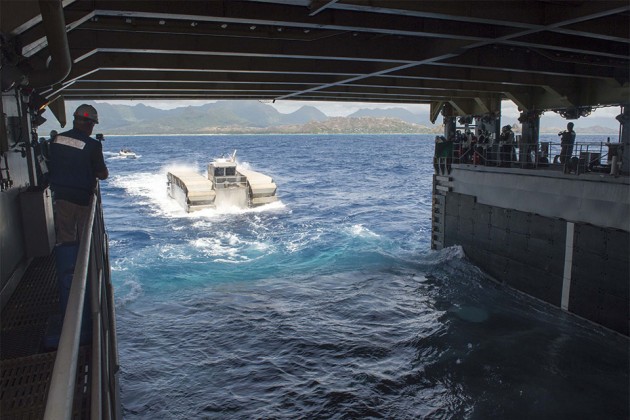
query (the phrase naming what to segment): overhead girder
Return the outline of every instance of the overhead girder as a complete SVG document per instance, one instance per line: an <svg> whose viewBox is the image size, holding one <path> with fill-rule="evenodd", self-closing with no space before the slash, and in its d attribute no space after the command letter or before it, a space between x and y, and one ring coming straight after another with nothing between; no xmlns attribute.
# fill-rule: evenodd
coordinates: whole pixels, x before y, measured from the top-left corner
<svg viewBox="0 0 630 420"><path fill-rule="evenodd" d="M469 50L455 57L451 57L440 61L438 65L490 69L505 70L513 72L536 72L534 73L570 77L574 77L577 73L581 77L604 78L612 78L616 74L608 68L617 66L621 67L630 64L630 58L623 61L610 64L606 67L584 63L575 63L558 60L553 60L547 55L542 55L535 51L518 48L513 49L503 47L493 46ZM576 68L579 64L579 72Z"/></svg>
<svg viewBox="0 0 630 420"><path fill-rule="evenodd" d="M221 72L243 74L277 74L316 76L328 76L344 78L391 69L391 64L371 62L354 61L332 62L324 60L300 60L284 58L237 56L225 56L217 57L206 55L202 56L184 55L164 55L153 53L143 53L122 55L112 51L95 51L73 65L69 79L73 79L90 74L97 70L146 71L148 78L157 77L163 72L173 72L212 73Z"/></svg>
<svg viewBox="0 0 630 420"><path fill-rule="evenodd" d="M145 34L141 37L127 37L125 32L91 31L78 30L67 34L72 50L114 50L120 53L153 52L164 54L221 55L274 57L350 61L357 60L399 64L418 63L454 55L452 51L464 45L461 41L441 40L437 42L420 39L415 43L402 44L396 40L388 38L368 40L346 34L320 40L314 43L306 43L299 41L289 41L270 39L233 39L229 42L219 37L199 37L187 34L175 34L165 37L161 34Z"/></svg>
<svg viewBox="0 0 630 420"><path fill-rule="evenodd" d="M77 83L95 82L118 83L132 82L136 83L157 82L198 83L212 82L216 83L227 82L237 83L286 84L299 84L303 83L316 84L330 83L342 80L340 75L312 74L307 79L301 74L294 74L277 72L259 73L252 73L246 72L240 73L234 72L232 67L224 67L224 71L203 72L183 70L177 71L173 70L161 71L159 77L151 78L146 76L145 71L100 69L90 73L77 80ZM389 74L381 76L363 79L349 85L364 87L387 87L393 89L399 89L444 91L449 90L472 91L492 93L500 93L506 90L506 85L495 83L470 82L453 80L436 80L428 78L399 77ZM525 91L525 86L513 86L509 89L516 91Z"/></svg>
<svg viewBox="0 0 630 420"><path fill-rule="evenodd" d="M555 91L549 87L542 91L533 89L525 93L506 93L507 97L524 110L565 109L589 106L622 105L630 96L630 84L627 83L623 86L619 86L616 81L606 80L590 80L577 83L574 89L566 92L559 92Z"/></svg>
<svg viewBox="0 0 630 420"><path fill-rule="evenodd" d="M304 28L309 27L331 29L376 31L381 34L392 33L403 28L409 32L422 35L418 28L418 17L422 18L422 27L428 27L423 33L438 37L455 37L459 34L483 34L485 28L491 28L492 37L504 36L515 29L528 29L533 31L562 29L567 26L576 27L572 32L583 37L601 37L611 30L598 24L599 31L591 33L584 23L608 18L615 19L620 23L621 18L613 13L629 9L626 1L615 1L581 2L580 7L563 7L552 2L513 1L509 2L449 2L445 5L428 2L389 1L383 2L346 1L330 3L326 10L314 17L304 11L303 2L284 2L280 3L247 1L177 2L176 8L167 2L145 1L124 2L120 1L64 1L68 13L92 13L96 16L110 15L123 17L176 19L200 22L253 23ZM626 38L621 31L616 38ZM393 19L382 19L385 14ZM621 24L618 31L628 26ZM449 25L458 29L449 31ZM496 32L501 26L505 32ZM19 11L29 9L20 6ZM469 28L461 25L476 25Z"/></svg>
<svg viewBox="0 0 630 420"><path fill-rule="evenodd" d="M172 90L176 89L191 90L233 89L237 91L250 89L255 90L266 90L283 89L292 91L306 89L310 85L319 87L320 83L294 83L274 82L262 83L253 80L249 81L187 81L183 82L177 81L112 81L94 81L78 80L63 91L65 95L71 92L91 90L98 91L105 90L136 91L151 90ZM441 90L442 96L453 97L478 97L491 95L491 92L441 89L405 88L398 88L386 85L350 84L336 86L323 92L334 90L338 92L354 92L400 94L414 96L429 96L434 95Z"/></svg>
<svg viewBox="0 0 630 420"><path fill-rule="evenodd" d="M444 106L447 102L442 100L435 100L430 103L429 119L434 125L436 121L442 110Z"/></svg>
<svg viewBox="0 0 630 420"><path fill-rule="evenodd" d="M238 73L231 67L225 66L214 71L201 72L189 70L162 70L158 78L147 77L145 69L103 69L87 72L84 77L75 79L80 83L94 82L101 81L111 83L123 83L128 81L137 83L156 82L201 83L235 83L286 84L308 84L319 85L325 83L333 83L342 80L343 75L311 74L306 78L304 74L295 74L276 72L261 73L249 72ZM469 92L476 96L481 92L496 94L506 90L506 86L499 84L427 79L417 78L405 78L387 75L367 78L343 85L370 88L384 88L414 91L422 90L439 91L452 91ZM524 86L514 86L509 89L516 91L526 91Z"/></svg>
<svg viewBox="0 0 630 420"><path fill-rule="evenodd" d="M483 115L493 113L500 114L501 108L501 102L500 98L495 98L489 97L487 98L454 98L449 100L448 103L454 108L454 115L460 116L471 115Z"/></svg>
<svg viewBox="0 0 630 420"><path fill-rule="evenodd" d="M330 84L340 84L346 76L351 79L357 77L357 82L347 82L359 85L370 85L376 77L365 78L365 74L357 71L371 70L379 74L378 78L384 79L379 85L389 84L395 87L401 85L405 77L421 78L427 76L437 79L430 87L440 91L439 83L443 83L446 89L449 83L453 89L501 91L506 93L506 97L527 93L525 83L545 83L559 85L554 91L576 92L575 84L571 84L568 78L543 75L534 78L531 73L519 72L495 71L496 74L489 73L486 68L478 69L446 67L440 72L431 67L413 68L396 72L388 72L389 68L387 64L366 61L359 63L348 62L344 73L337 74L333 79L318 82ZM163 61L164 69L175 68L174 64L181 65L182 70L188 69L186 62L192 66L196 65L202 72L211 72L214 65L215 73L242 72L247 73L268 72L272 74L303 74L307 73L318 74L314 71L318 67L322 73L339 68L338 63L329 63L323 60L318 60L313 63L308 60L284 59L284 63L265 57L210 57L203 60L192 56L165 57L155 53L153 57L144 53L124 56L112 53L90 53L74 67L72 76L77 77L90 72L93 68L83 66L89 61L97 61L93 67L98 68L105 66L124 69L124 66L134 65L134 59L140 67L148 62L156 69L161 68ZM498 84L494 88L477 86L469 81L481 78L492 79L492 76L506 86L500 90ZM411 88L422 88L424 83L419 80L412 80L405 84ZM551 104L556 107L566 106L566 101L557 101ZM597 86L604 82L589 80L590 86ZM448 81L454 79L461 81L459 86L452 86L458 82ZM506 85L510 78L514 80L512 86ZM554 90L545 85L541 85L548 90ZM400 77L400 81L396 81L395 77ZM310 66L302 61L309 61ZM564 93L558 96L569 96Z"/></svg>
<svg viewBox="0 0 630 420"><path fill-rule="evenodd" d="M365 13L357 24L357 15L342 11L335 11L334 23L308 21L298 10L290 19L279 20L278 7L283 7L281 16L285 16L289 13L286 6L280 6L269 3L265 6L263 15L259 6L252 6L251 2L227 2L223 5L219 2L205 2L211 5L200 5L198 1L185 8L189 13L172 14L172 8L165 2L153 2L149 5L145 2L95 2L104 8L84 11L71 9L67 12L75 20L67 26L71 33L80 24L83 29L101 29L115 33L151 31L157 33L185 33L183 28L173 27L172 22L176 19L182 19L185 30L193 36L203 37L204 31L199 26L199 21L216 23L229 21L238 24L292 25L300 28L304 28L352 31L383 35L404 35L409 36L467 40L492 40L498 37L503 44L513 42L523 45L522 41L510 40L515 30L511 27L501 25L502 21L493 21L492 30L487 29L491 24L481 25L464 21L450 21L441 19L425 19L420 26L416 17L400 15L390 24L392 28L387 27L388 20L381 18L378 13ZM553 44L548 33L543 43L527 42L528 46L542 48ZM134 22L126 23L122 18L135 18L140 19L153 19L151 24L140 25ZM207 36L224 36L229 32L220 30L217 24ZM593 54L599 54L602 48L592 48L586 52ZM101 22L106 19L117 19L116 24L109 23L105 25ZM253 39L257 36L254 30L247 35L242 35ZM276 36L267 38L286 39L279 31ZM434 24L423 31L417 28L428 26L427 20ZM408 32L399 30L405 23L409 28ZM158 18L163 19L164 25L155 24ZM45 38L43 42L33 42L41 48L45 43ZM453 24L453 28L448 34L445 28ZM192 19L196 25L193 30L189 27ZM83 7L86 2L78 2L74 5ZM93 18L101 19L97 22L90 22ZM464 25L477 25L474 29ZM237 9L233 8L233 4L239 4ZM300 19L305 20L300 27ZM348 17L338 16L347 13ZM472 33L476 36L463 36ZM582 45L578 42L571 45ZM249 20L244 16L252 16ZM28 52L36 50L32 47Z"/></svg>
<svg viewBox="0 0 630 420"><path fill-rule="evenodd" d="M284 58L225 56L162 55L155 53L141 53L121 55L113 51L93 51L84 54L80 60L76 61L69 77L71 79L91 74L96 70L137 71L156 71L167 76L173 72L192 73L213 73L220 72L245 74L254 73L263 75L272 74L281 74L291 76L307 75L309 78L317 75L336 77L350 77L390 70L393 65L384 63L365 61L346 61L336 62L324 60L303 60ZM521 72L513 73L488 69L467 69L463 67L444 67L431 65L391 71L374 77L381 78L393 78L401 83L405 80L431 80L436 82L471 83L474 89L483 90L479 83L485 83L516 88L529 85L556 85L569 80L565 78ZM154 78L159 76L148 73L147 78Z"/></svg>
<svg viewBox="0 0 630 420"><path fill-rule="evenodd" d="M194 94L226 93L231 91L237 94L247 93L256 94L273 94L277 96L285 95L297 91L293 85L272 84L258 85L260 84L216 83L195 84L187 83L161 83L151 82L139 84L133 83L98 83L94 82L84 83L76 83L63 91L63 95L68 98L74 96L83 96L90 92L97 94L116 94L122 98L135 95L159 91L173 95L179 93L183 95ZM383 87L367 89L361 86L346 85L348 86L335 86L325 90L317 91L317 95L321 97L328 96L338 96L342 95L347 97L370 96L383 101L387 98L405 99L409 102L420 103L428 103L437 93L433 91L427 92L420 90L415 92L407 91L400 91ZM444 98L471 98L470 92L442 91ZM479 95L489 95L479 91Z"/></svg>
<svg viewBox="0 0 630 420"><path fill-rule="evenodd" d="M557 2L534 2L527 0L512 0L508 2L473 2L465 0L442 2L410 2L406 0L372 0L368 2L361 0L346 0L332 5L328 9L360 11L374 10L380 13L401 14L418 17L427 17L446 20L474 22L488 24L496 24L496 22L508 22L515 27L524 28L532 28L551 25L559 21L574 20L580 21L586 17L590 17L602 15L607 16L611 14L610 9L624 9L629 5L624 1L579 2L581 7L563 7ZM260 2L269 2L274 0L256 0Z"/></svg>
<svg viewBox="0 0 630 420"><path fill-rule="evenodd" d="M294 21L279 22L275 12L267 19L263 19L263 15L257 12L252 20L247 21L242 18L230 19L226 16L195 16L177 17L167 12L150 15L145 12L139 16L131 11L127 13L137 19L128 23L120 17L125 15L126 11L96 10L92 12L77 12L76 22L83 22L82 29L104 30L122 32L189 33L196 36L227 36L249 38L261 38L261 30L267 38L273 38L281 40L292 40L313 41L320 38L351 31L355 34L406 37L413 43L413 38L451 39L467 41L486 41L501 37L508 38L500 42L508 45L525 45L532 48L565 48L570 44L573 51L581 54L606 55L603 51L612 49L609 44L602 48L604 43L614 42L619 44L617 55L622 57L625 49L622 41L617 37L609 37L605 40L589 37L585 43L583 36L555 33L551 31L529 34L513 39L514 28L497 21L493 25L431 19L424 19L419 25L416 17L397 16L395 22L389 22L377 14L365 14L361 20L355 15L344 17L338 11L333 24L304 21L300 26ZM196 18L194 29L190 28L192 18ZM163 19L165 23L160 26L155 19ZM223 28L219 24L227 24L233 25ZM251 29L253 25L264 25ZM304 33L303 29L308 29L308 35Z"/></svg>
<svg viewBox="0 0 630 420"><path fill-rule="evenodd" d="M388 86L392 89L397 89L404 90L406 86L410 90L431 90L436 94L443 95L448 94L448 88L472 92L467 96L475 96L481 91L493 92L494 90L486 88L481 88L473 83L464 83L450 82L446 80L442 82L438 81L409 80L404 78L396 79L396 76L391 77L387 75L370 78L362 78L356 81L345 83L348 85L368 87L373 86ZM211 81L219 75L221 75L220 79L227 80L233 80L240 75L242 80L262 77L257 71L246 71L242 73L237 70L232 70L222 65L225 63L217 63L214 59L211 65L217 66L215 70L206 68L202 71L192 71L186 70L187 74L209 76ZM502 89L497 89L496 91L504 92L506 97L528 94L532 92L536 92L538 97L542 97L543 91L542 87L534 88L521 85L506 86ZM262 75L273 76L269 83L275 82L280 83L284 77L298 76L304 76L298 67L295 74L283 74L274 72L275 63L267 61L270 66L266 68L258 63L255 67L265 69L260 72L267 71ZM335 85L345 77L349 76L349 74L333 75L323 80L320 76L327 76L314 73L310 77L314 76L319 77L313 83L314 87L324 82L330 85ZM133 73L142 74L151 73L150 69L144 69L140 67ZM568 104L564 101L560 102L557 101L548 103L556 107L561 107ZM156 68L156 60L148 60L142 57L138 57L138 64L142 65L144 61L151 61ZM91 70L84 73L88 77L97 79L98 72L94 72L90 73ZM565 90L575 92L576 90L567 85ZM74 71L78 72L83 69L75 65ZM595 86L604 82L597 81L590 83ZM237 58L237 63L242 64L242 58ZM171 62L163 63L168 66L174 64ZM93 59L98 60L99 55L94 55ZM544 86L544 89L553 92L550 88ZM128 57L124 60L129 64L130 58ZM294 83L298 83L297 78L293 77ZM302 79L304 83L308 83L308 79ZM193 80L204 79L197 77L191 79ZM151 79L151 76L143 76ZM496 85L496 89L502 86ZM168 67L165 69L172 69L172 67ZM238 68L235 65L232 69ZM229 61L233 61L231 57ZM595 90L595 94L599 91Z"/></svg>
<svg viewBox="0 0 630 420"><path fill-rule="evenodd" d="M627 61L630 54L630 46L627 42L623 42L616 40L605 39L585 38L567 34L559 34L551 32L540 32L521 37L511 42L501 43L503 47L517 47L538 50L549 50L555 52L562 51L565 55L573 57L585 56L583 63L596 65L600 62L619 60ZM579 58L575 58L576 62Z"/></svg>
<svg viewBox="0 0 630 420"><path fill-rule="evenodd" d="M195 51L186 51L189 53L193 55L197 53L204 55L216 55L220 57L225 57L224 53L230 55L234 53L227 53L219 48L212 48L212 51L208 51L211 49L209 45L205 45L206 49L201 46L197 46ZM369 62L374 63L371 57L365 57L356 54L356 48L352 48L353 51L346 54L339 54L332 59L335 60L350 61L360 59L365 62ZM254 48L254 52L246 52L252 50L251 46L248 46L247 50L239 51L240 56L247 55L251 57L271 56L271 50L260 52ZM297 59L315 59L319 62L331 58L329 57L310 57L302 53L288 53L290 54L281 55L281 57L285 58L287 57ZM538 62L526 67L521 61L521 66L515 65L511 65L509 70L513 71L522 72L534 71L535 68ZM566 69L566 65L562 64L559 69L555 69L550 66L548 72L552 74L554 71L565 77L571 71ZM454 64L453 61L458 62L465 61L454 57L448 60L450 65L469 66L471 65L467 63L461 64ZM438 65L444 63L445 57L443 59L437 60L430 58L427 59L430 63ZM479 53L475 51L472 51L466 54L472 55L477 59L482 61ZM402 60L394 60L395 57L392 57L392 61L385 64L406 63ZM389 72L386 70L381 70L379 69L375 71L375 75L379 75ZM143 52L149 50L144 45L137 49ZM403 67L410 68L414 68L414 62L408 66L402 64ZM112 49L106 50L108 51L122 53L123 51ZM493 62L490 66L490 68L495 68L497 64ZM492 55L487 55L488 61L492 61ZM154 50L156 54L163 50ZM486 64L477 66L485 68ZM354 52L354 57L348 56ZM110 39L110 44L114 41ZM384 62L379 60L380 64ZM362 76L354 76L358 78ZM214 51L218 49L220 51ZM130 49L129 52L133 52Z"/></svg>
<svg viewBox="0 0 630 420"><path fill-rule="evenodd" d="M511 98L524 109L551 109L627 102L630 41L627 31L630 21L630 5L627 1L567 2L529 0L525 1L465 1L431 2L385 0L339 0L315 1L301 0L157 1L64 0L66 28L74 65L64 83L38 91L51 99L62 93L75 96L124 97L191 97L199 95L215 98L231 90L235 97L259 97L267 100L272 91L277 95L271 99L344 100L390 101L420 103L451 104L460 111L491 109L493 98ZM38 13L38 2L2 1L1 35L24 53L23 69L46 70L48 46ZM156 92L146 92L150 85Z"/></svg>

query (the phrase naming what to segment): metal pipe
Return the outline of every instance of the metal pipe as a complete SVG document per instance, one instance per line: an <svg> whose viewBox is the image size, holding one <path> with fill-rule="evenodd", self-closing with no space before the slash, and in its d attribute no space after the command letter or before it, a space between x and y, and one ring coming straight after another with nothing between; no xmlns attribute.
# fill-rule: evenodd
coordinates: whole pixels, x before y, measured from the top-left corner
<svg viewBox="0 0 630 420"><path fill-rule="evenodd" d="M101 325L101 317L100 311L92 314L92 365L91 390L91 419L100 419L102 415L102 405L103 401L102 384L102 348ZM92 292L93 299L96 292Z"/></svg>
<svg viewBox="0 0 630 420"><path fill-rule="evenodd" d="M89 216L81 235L81 240L74 272L56 357L51 379L44 417L44 420L62 420L71 418L74 396L78 355L83 308L85 295L89 253L92 240L91 231L95 216L96 199L93 195Z"/></svg>
<svg viewBox="0 0 630 420"><path fill-rule="evenodd" d="M107 291L108 295L108 305L109 325L110 331L116 332L116 325L115 307L114 300L114 290L110 283L108 283ZM113 363L112 369L112 373L117 374L119 370L119 359L118 348L117 335L114 333L110 335L110 348L111 356Z"/></svg>
<svg viewBox="0 0 630 420"><path fill-rule="evenodd" d="M91 287L90 291L91 305L92 331L92 348L91 403L91 419L100 419L102 414L102 391L101 387L102 381L101 377L102 373L102 358L101 354L102 350L101 305L101 301L100 297L101 293L102 281L101 270L98 269L96 261L97 259L97 253L98 235L95 236L91 248L90 271L90 283Z"/></svg>
<svg viewBox="0 0 630 420"><path fill-rule="evenodd" d="M72 63L68 42L63 7L61 0L39 0L39 5L48 44L48 49L50 53L50 62L45 69L36 70L28 74L30 86L36 89L56 84L64 80L70 74Z"/></svg>

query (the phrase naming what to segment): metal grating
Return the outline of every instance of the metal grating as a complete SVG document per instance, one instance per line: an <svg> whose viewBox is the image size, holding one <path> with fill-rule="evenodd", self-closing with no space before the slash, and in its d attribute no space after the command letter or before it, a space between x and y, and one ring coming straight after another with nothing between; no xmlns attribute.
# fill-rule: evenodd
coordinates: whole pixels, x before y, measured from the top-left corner
<svg viewBox="0 0 630 420"><path fill-rule="evenodd" d="M34 419L41 419L44 413L49 383L55 360L56 352L50 352L30 356L0 361L0 411L2 418L19 420ZM89 367L90 353L89 346L79 348L75 394L72 418L77 419L88 418L90 402L89 392L90 388Z"/></svg>
<svg viewBox="0 0 630 420"><path fill-rule="evenodd" d="M49 384L57 352L44 351L44 338L53 323L60 322L59 294L54 253L46 257L36 258L32 261L15 291L3 310L0 320L0 418L21 420L41 419L44 413ZM72 419L80 419L89 418L90 396L90 346L84 346L79 349L74 403Z"/></svg>
<svg viewBox="0 0 630 420"><path fill-rule="evenodd" d="M36 258L32 261L15 291L2 312L0 334L0 358L3 360L16 357L25 357L41 352L42 339L51 320L60 316L59 299L54 254L46 257Z"/></svg>

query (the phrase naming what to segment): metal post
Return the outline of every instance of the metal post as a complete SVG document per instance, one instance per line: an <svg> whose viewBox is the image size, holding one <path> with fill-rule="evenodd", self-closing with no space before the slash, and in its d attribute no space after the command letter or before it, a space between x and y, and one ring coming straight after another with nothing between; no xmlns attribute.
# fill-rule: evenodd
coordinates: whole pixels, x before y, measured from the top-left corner
<svg viewBox="0 0 630 420"><path fill-rule="evenodd" d="M522 134L521 141L519 145L519 162L521 167L525 169L529 165L535 165L538 161L538 148L539 138L540 118L541 112L533 110L531 111L523 111L519 117L519 121L522 125ZM535 154L534 162L527 162L528 157L532 148Z"/></svg>
<svg viewBox="0 0 630 420"><path fill-rule="evenodd" d="M616 118L620 123L620 137L619 141L622 145L621 156L621 170L624 174L628 174L630 171L630 104L626 104L622 106L622 113Z"/></svg>
<svg viewBox="0 0 630 420"><path fill-rule="evenodd" d="M96 249L97 245L93 243L91 250L92 257L90 261L91 303L92 333L92 350L91 393L91 418L95 420L100 420L102 413L102 391L101 387L102 379L102 364L101 353L102 349L101 340L101 318L100 314L101 310L101 297L100 299L101 279L100 270L98 270L96 260Z"/></svg>

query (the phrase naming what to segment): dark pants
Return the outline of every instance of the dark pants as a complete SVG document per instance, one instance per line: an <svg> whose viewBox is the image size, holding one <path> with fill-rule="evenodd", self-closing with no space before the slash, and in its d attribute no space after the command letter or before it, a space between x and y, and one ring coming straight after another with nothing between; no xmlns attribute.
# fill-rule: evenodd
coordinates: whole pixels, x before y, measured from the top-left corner
<svg viewBox="0 0 630 420"><path fill-rule="evenodd" d="M561 144L560 163L563 164L568 164L572 155L573 151L573 146L575 146L571 143Z"/></svg>

